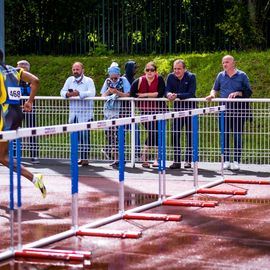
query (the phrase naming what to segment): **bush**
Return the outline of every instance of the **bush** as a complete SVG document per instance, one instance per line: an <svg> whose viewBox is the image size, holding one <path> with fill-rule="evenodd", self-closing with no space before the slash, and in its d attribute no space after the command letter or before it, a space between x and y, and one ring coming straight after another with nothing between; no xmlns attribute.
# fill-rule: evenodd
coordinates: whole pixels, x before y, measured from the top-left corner
<svg viewBox="0 0 270 270"><path fill-rule="evenodd" d="M167 74L171 71L173 61L178 58L184 59L189 70L197 75L197 97L204 97L209 93L213 85L215 79L218 72L222 70L221 61L222 57L229 52L215 52L217 53L170 55L156 55L146 56L124 55L118 56L114 55L104 56L86 56L76 57L72 56L68 57L52 56L37 56L31 55L6 57L6 62L14 66L19 59L27 59L31 64L31 72L37 75L41 81L41 86L39 92L39 96L59 96L59 93L67 77L71 75L71 67L73 62L78 61L82 62L85 66L85 74L93 78L97 89L97 95L100 95L100 90L104 81L107 76L107 69L113 61L118 62L121 68L122 73L124 73L124 66L125 62L131 59L135 60L139 65L137 76L143 74L143 70L146 63L150 61L155 61L158 67L158 72L166 79ZM253 91L253 97L260 98L266 98L270 96L270 70L268 67L270 60L270 55L269 51L261 52L251 51L249 52L230 52L235 58L238 68L246 72L249 77Z"/></svg>

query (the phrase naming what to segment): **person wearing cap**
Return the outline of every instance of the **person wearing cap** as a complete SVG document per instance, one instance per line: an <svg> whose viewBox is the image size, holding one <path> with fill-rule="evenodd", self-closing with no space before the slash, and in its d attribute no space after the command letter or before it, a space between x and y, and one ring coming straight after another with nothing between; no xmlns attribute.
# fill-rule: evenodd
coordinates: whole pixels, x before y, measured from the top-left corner
<svg viewBox="0 0 270 270"><path fill-rule="evenodd" d="M37 137L32 135L29 139L30 149L30 155L32 164L38 164L40 163L38 159L38 146ZM25 115L25 126L28 127L35 127L36 125L36 117L34 105L31 112L26 112ZM21 95L24 96L29 96L31 92L31 85L27 82L20 80ZM30 63L26 60L21 60L17 62L17 67L23 68L25 71L30 72ZM25 99L22 100L22 106L25 100Z"/></svg>
<svg viewBox="0 0 270 270"><path fill-rule="evenodd" d="M122 105L120 100L117 99L120 97L129 97L130 88L130 84L126 77L121 76L121 74L119 66L114 64L108 68L108 77L104 82L100 92L102 97L106 97L106 101L104 105L104 112L105 120L111 119L115 119L120 117L120 111ZM117 153L118 138L117 127L112 127L105 130L105 134L107 141L107 145L103 151L107 158L111 158L114 157L114 161L110 166L118 166L118 151Z"/></svg>
<svg viewBox="0 0 270 270"><path fill-rule="evenodd" d="M91 78L84 75L84 65L80 62L76 62L72 64L72 76L68 77L63 87L60 92L60 95L64 98L69 100L69 110L70 108L69 117L69 123L78 123L89 122L93 120L94 116L94 101L86 98L93 97L96 95L96 90L94 82ZM89 162L90 142L90 134L88 130L79 132L79 148L80 158L77 163L82 166L88 166Z"/></svg>
<svg viewBox="0 0 270 270"><path fill-rule="evenodd" d="M25 102L22 109L26 112L30 112L32 109L33 103L40 84L39 79L34 75L26 71L21 68L17 68L4 64L4 53L0 48L0 117L0 131L7 131L16 130L21 126L24 116L20 105L20 101L21 93L19 85L20 80L27 82L31 85L31 90L30 94L28 98ZM43 174L35 174L31 173L28 169L21 165L20 168L22 177L23 176L33 183L35 187L39 189L44 199L46 197L47 191L42 179L43 178ZM9 168L9 156L8 152L9 142L5 140L0 140L0 163ZM16 160L13 161L14 166L13 168L15 172L17 169L17 164Z"/></svg>

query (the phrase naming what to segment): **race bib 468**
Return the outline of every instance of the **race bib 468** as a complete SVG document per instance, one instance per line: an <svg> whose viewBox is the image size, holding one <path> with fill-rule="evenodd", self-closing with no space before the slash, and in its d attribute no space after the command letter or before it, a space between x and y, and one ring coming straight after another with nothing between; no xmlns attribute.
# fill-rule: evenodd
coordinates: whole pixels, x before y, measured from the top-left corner
<svg viewBox="0 0 270 270"><path fill-rule="evenodd" d="M20 87L8 87L8 96L10 100L20 100L21 94L21 92Z"/></svg>

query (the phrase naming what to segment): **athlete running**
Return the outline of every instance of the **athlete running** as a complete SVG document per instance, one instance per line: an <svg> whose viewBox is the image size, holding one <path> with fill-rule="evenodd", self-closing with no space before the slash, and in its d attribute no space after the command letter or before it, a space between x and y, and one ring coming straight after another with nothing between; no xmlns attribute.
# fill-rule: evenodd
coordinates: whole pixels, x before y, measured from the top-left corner
<svg viewBox="0 0 270 270"><path fill-rule="evenodd" d="M24 111L28 112L32 110L32 105L36 94L39 87L39 79L34 75L30 73L25 71L21 68L15 68L11 66L4 64L4 53L0 48L0 131L16 130L21 126L23 118L23 113L20 106L20 99L21 93L19 85L20 80L30 83L31 87L31 92L28 100L25 102L23 107ZM21 174L30 181L41 191L43 198L47 197L46 196L46 188L42 180L43 176L40 174L33 174L23 166L21 166ZM8 146L8 141L3 141L3 139L0 143L0 161L4 166L9 167ZM16 162L14 159L14 171L16 171Z"/></svg>

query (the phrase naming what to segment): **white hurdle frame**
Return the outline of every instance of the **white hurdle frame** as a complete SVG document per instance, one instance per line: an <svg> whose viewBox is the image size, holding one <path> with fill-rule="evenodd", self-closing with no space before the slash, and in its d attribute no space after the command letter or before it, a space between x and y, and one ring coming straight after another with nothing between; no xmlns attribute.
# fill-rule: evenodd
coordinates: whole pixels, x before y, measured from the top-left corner
<svg viewBox="0 0 270 270"><path fill-rule="evenodd" d="M53 126L30 128L23 128L13 131L8 131L0 132L0 140L11 141L17 139L33 136L51 135L68 132L71 133L85 130L100 129L107 128L113 126L122 126L130 124L154 121L165 121L174 118L190 117L212 113L225 112L225 105L221 106L209 107L184 111L163 113L154 115L147 115L108 120L90 122L86 123L68 124ZM197 179L194 180L194 187L190 190L186 191L182 193L165 198L165 152L163 155L163 165L161 168L163 174L162 181L159 181L161 186L159 188L162 194L157 201L147 204L125 211L124 208L124 172L119 170L119 213L95 222L78 227L78 208L77 200L78 198L78 193L72 194L72 226L70 230L48 237L39 240L25 245L19 245L18 249L39 247L53 243L75 235L78 229L91 228L95 228L121 219L125 213L132 213L141 212L161 205L163 201L172 199L181 198L194 194L198 188ZM15 251L13 247L12 249L0 253L0 261L14 256ZM204 185L203 188L212 187L224 182L223 175L221 178L211 183ZM77 183L78 181L78 175L75 171L74 177L77 177ZM77 160L73 159L72 162L77 164ZM194 163L198 160L194 159ZM16 166L20 166L19 162ZM194 173L198 174L198 171ZM13 177L13 171L11 177Z"/></svg>

